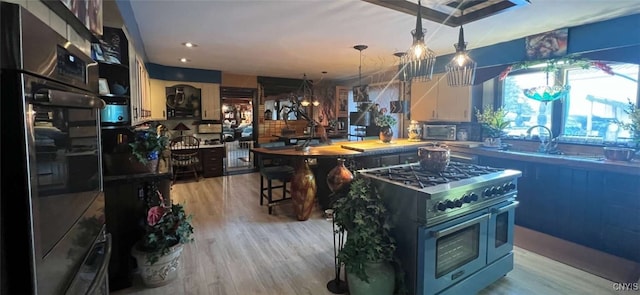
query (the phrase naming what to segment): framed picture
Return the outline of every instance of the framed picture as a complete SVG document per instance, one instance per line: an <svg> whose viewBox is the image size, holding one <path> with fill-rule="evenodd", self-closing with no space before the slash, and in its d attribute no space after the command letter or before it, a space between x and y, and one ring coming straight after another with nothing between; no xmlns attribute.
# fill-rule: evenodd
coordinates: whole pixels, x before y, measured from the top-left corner
<svg viewBox="0 0 640 295"><path fill-rule="evenodd" d="M103 78L99 78L98 82L99 84L99 94L104 95L110 94L111 93L109 88L107 79Z"/></svg>
<svg viewBox="0 0 640 295"><path fill-rule="evenodd" d="M563 56L567 54L568 28L565 28L526 37L526 50L527 58L530 60L544 59Z"/></svg>
<svg viewBox="0 0 640 295"><path fill-rule="evenodd" d="M369 100L368 89L368 85L361 85L359 86L354 86L353 89L353 98L354 102L368 102Z"/></svg>

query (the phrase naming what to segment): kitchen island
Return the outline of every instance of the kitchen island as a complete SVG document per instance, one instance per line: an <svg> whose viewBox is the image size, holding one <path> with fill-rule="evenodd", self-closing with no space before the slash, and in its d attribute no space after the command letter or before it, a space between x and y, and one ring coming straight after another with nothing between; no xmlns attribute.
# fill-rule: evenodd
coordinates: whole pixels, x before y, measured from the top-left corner
<svg viewBox="0 0 640 295"><path fill-rule="evenodd" d="M352 171L357 169L393 165L406 162L415 162L418 148L430 143L427 141L416 142L405 139L397 139L389 143L383 143L378 140L369 140L353 142L342 142L326 145L311 146L308 151L298 150L293 146L253 148L251 151L258 157L258 161L261 161L261 157L283 157L292 159L294 163L294 167L305 167L298 162L308 159L313 159L310 161L314 174L317 187L316 196L320 205L323 210L331 207L331 202L330 198L331 192L326 183L326 177L328 172L337 165L337 158L343 158L347 159L347 165Z"/></svg>

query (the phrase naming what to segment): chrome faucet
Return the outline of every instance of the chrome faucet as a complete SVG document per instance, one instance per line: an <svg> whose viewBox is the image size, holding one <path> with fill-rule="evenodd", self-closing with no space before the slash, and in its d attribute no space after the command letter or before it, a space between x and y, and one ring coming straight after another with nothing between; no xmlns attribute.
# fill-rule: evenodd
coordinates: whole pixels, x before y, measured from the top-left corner
<svg viewBox="0 0 640 295"><path fill-rule="evenodd" d="M553 135L552 131L547 127L543 125L535 125L531 127L526 131L528 139L529 138L531 138L531 131L535 128L537 127L546 129L549 134L549 139L545 142L542 136L538 135L540 139L541 143L539 147L538 152L544 153L555 154L560 153L557 149L557 142Z"/></svg>

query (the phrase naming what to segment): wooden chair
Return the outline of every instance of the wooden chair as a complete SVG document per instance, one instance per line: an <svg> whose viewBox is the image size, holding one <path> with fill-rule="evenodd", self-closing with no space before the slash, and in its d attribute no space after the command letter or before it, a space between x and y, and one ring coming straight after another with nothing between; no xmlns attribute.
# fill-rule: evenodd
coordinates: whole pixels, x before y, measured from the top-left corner
<svg viewBox="0 0 640 295"><path fill-rule="evenodd" d="M193 175L198 182L199 178L197 171L199 163L199 148L200 140L194 136L188 135L183 135L172 139L170 144L171 154L171 161L173 168L173 182L174 184L178 176L184 174Z"/></svg>

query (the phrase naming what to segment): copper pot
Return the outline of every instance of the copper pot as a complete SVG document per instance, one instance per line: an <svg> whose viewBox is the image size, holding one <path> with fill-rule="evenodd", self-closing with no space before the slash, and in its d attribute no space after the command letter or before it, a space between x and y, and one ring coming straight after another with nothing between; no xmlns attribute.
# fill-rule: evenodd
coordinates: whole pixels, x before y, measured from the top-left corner
<svg viewBox="0 0 640 295"><path fill-rule="evenodd" d="M422 147L418 148L418 157L421 168L428 171L435 172L440 172L444 171L448 167L450 160L450 150L446 145L432 144L430 146Z"/></svg>

